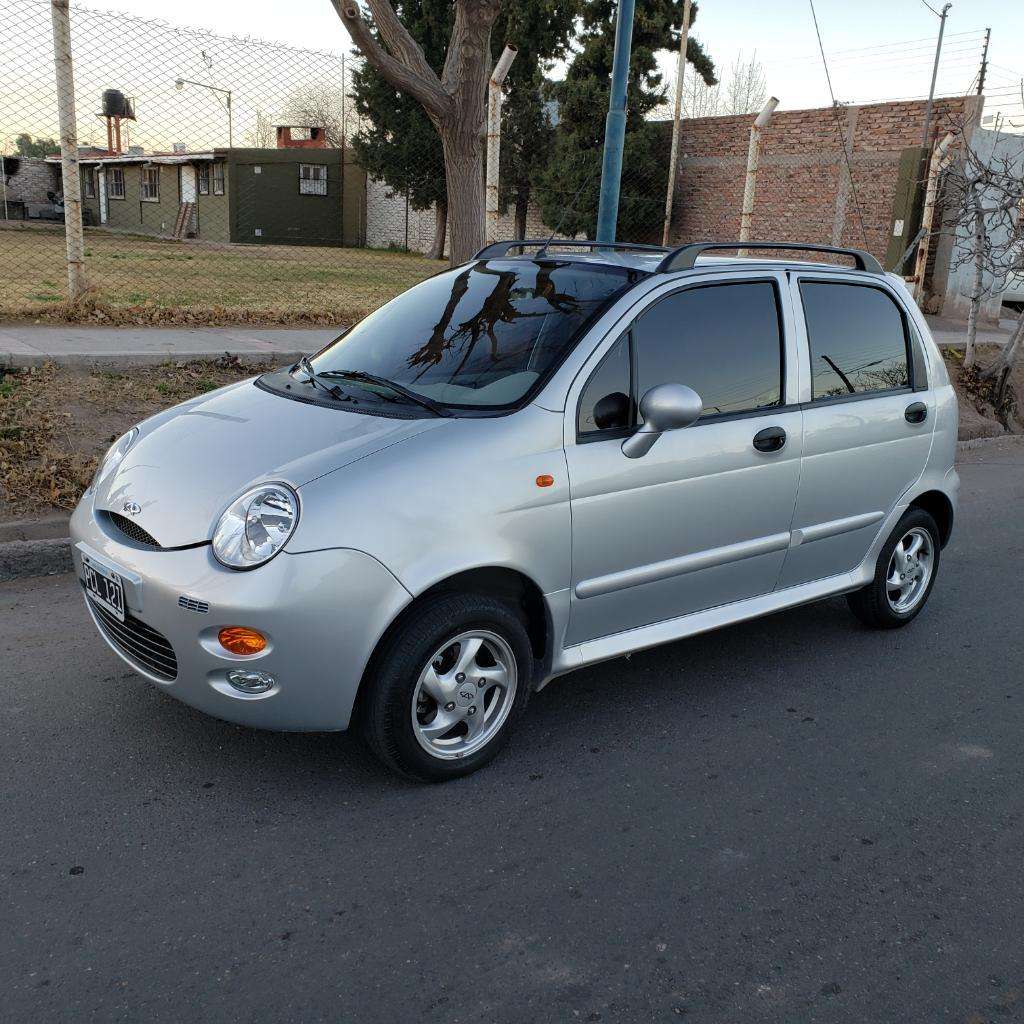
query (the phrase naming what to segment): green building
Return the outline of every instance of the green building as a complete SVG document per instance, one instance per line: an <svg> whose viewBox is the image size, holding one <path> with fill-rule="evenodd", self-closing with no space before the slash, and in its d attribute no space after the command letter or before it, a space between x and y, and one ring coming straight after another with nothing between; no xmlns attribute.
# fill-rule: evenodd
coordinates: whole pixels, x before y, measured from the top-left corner
<svg viewBox="0 0 1024 1024"><path fill-rule="evenodd" d="M80 158L85 223L128 232L220 242L330 246L357 246L365 244L366 210L366 176L348 148L213 149L205 152L129 153Z"/></svg>

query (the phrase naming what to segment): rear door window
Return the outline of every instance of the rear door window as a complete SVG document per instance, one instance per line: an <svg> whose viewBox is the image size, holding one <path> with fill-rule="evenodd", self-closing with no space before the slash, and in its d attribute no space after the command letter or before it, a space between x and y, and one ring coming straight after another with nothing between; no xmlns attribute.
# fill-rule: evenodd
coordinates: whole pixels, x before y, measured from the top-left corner
<svg viewBox="0 0 1024 1024"><path fill-rule="evenodd" d="M839 399L853 395L909 389L911 385L907 332L904 315L889 295L880 288L837 282L802 281L800 287L810 351L812 387L812 401Z"/></svg>
<svg viewBox="0 0 1024 1024"><path fill-rule="evenodd" d="M636 351L637 397L661 383L681 383L693 388L703 400L703 418L748 412L782 405L783 341L778 301L774 284L769 281L755 281L693 287L661 299L638 318L632 329Z"/></svg>

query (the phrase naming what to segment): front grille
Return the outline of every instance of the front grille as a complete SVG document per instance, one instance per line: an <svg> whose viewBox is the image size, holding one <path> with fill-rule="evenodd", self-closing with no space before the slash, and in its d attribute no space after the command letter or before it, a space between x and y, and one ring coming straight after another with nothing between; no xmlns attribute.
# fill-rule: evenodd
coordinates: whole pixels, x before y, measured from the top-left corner
<svg viewBox="0 0 1024 1024"><path fill-rule="evenodd" d="M162 546L144 529L132 520L116 512L107 511L106 515L114 526L122 533L136 543L147 546L157 548Z"/></svg>
<svg viewBox="0 0 1024 1024"><path fill-rule="evenodd" d="M173 681L177 675L177 663L174 651L167 639L158 631L126 613L125 622L121 622L103 607L90 600L90 606L105 637L132 662L140 666L153 675L167 681Z"/></svg>

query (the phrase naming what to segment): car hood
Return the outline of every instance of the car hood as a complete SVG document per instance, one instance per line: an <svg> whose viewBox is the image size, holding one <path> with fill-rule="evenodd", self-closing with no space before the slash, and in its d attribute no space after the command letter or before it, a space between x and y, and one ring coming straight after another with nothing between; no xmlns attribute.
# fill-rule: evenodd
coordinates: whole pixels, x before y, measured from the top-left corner
<svg viewBox="0 0 1024 1024"><path fill-rule="evenodd" d="M382 417L313 405L272 394L247 381L167 411L142 425L142 433L113 475L96 487L95 508L124 515L126 505L140 507L131 519L164 547L178 547L210 540L220 514L246 487L269 480L285 481L296 488L325 473L334 471L396 443L450 421Z"/></svg>

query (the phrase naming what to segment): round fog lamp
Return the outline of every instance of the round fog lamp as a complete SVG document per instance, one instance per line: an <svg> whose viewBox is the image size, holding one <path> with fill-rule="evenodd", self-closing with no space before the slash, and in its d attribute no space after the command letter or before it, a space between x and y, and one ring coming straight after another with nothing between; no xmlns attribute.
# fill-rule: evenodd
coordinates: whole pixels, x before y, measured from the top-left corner
<svg viewBox="0 0 1024 1024"><path fill-rule="evenodd" d="M267 673L258 671L237 669L227 672L227 680L235 689L248 694L264 693L272 688L276 682L275 678Z"/></svg>
<svg viewBox="0 0 1024 1024"><path fill-rule="evenodd" d="M235 626L222 628L219 632L218 639L222 647L231 653L240 656L248 656L258 654L266 648L267 640L259 631L246 627Z"/></svg>

